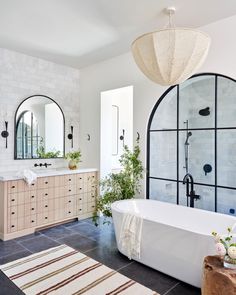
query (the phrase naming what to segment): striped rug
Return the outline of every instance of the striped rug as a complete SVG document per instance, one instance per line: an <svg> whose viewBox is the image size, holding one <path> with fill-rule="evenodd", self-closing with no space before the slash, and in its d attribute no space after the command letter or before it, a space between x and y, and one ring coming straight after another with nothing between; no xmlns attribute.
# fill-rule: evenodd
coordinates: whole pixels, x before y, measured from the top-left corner
<svg viewBox="0 0 236 295"><path fill-rule="evenodd" d="M5 273L7 277L15 283L25 294L32 295L36 294L41 295L50 294L77 295L81 294L92 295L114 295L118 294L127 295L153 295L157 293L132 280L121 274L92 259L66 245L62 245L57 247L31 255L27 257L0 266L0 269Z"/></svg>

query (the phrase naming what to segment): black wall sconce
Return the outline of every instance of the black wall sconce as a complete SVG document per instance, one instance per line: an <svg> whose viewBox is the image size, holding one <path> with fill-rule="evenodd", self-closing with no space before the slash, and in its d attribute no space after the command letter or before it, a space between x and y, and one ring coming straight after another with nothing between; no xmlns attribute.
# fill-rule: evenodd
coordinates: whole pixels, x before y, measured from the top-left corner
<svg viewBox="0 0 236 295"><path fill-rule="evenodd" d="M71 140L71 148L73 148L73 126L69 127L71 128L71 133L69 133L67 137L68 137L69 140Z"/></svg>
<svg viewBox="0 0 236 295"><path fill-rule="evenodd" d="M120 140L123 141L123 147L125 145L124 140L125 142L125 131L126 130L122 129L122 135L120 136Z"/></svg>
<svg viewBox="0 0 236 295"><path fill-rule="evenodd" d="M8 140L7 139L9 135L8 128L8 123L9 122L5 121L5 130L1 132L1 136L6 139L6 148L8 148Z"/></svg>
<svg viewBox="0 0 236 295"><path fill-rule="evenodd" d="M140 137L140 133L138 131L137 134L136 142L139 143Z"/></svg>
<svg viewBox="0 0 236 295"><path fill-rule="evenodd" d="M87 134L87 140L90 141L91 139L91 138L90 134Z"/></svg>

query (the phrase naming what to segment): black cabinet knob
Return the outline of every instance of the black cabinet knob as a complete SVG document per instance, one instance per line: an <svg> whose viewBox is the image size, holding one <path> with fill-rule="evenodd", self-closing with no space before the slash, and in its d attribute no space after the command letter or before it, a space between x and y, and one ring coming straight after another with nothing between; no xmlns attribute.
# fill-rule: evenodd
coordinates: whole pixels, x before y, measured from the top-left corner
<svg viewBox="0 0 236 295"><path fill-rule="evenodd" d="M48 217L45 217L45 219L48 219Z"/></svg>
<svg viewBox="0 0 236 295"><path fill-rule="evenodd" d="M48 193L45 193L45 196L48 196Z"/></svg>
<svg viewBox="0 0 236 295"><path fill-rule="evenodd" d="M11 199L12 202L16 201L14 200L16 199Z"/></svg>
<svg viewBox="0 0 236 295"><path fill-rule="evenodd" d="M71 189L69 189L69 192L71 192Z"/></svg>
<svg viewBox="0 0 236 295"><path fill-rule="evenodd" d="M31 220L32 223L34 223L34 220Z"/></svg>
<svg viewBox="0 0 236 295"><path fill-rule="evenodd" d="M13 188L15 188L14 184L12 187Z"/></svg>
<svg viewBox="0 0 236 295"><path fill-rule="evenodd" d="M31 208L32 211L34 211L34 208Z"/></svg>
<svg viewBox="0 0 236 295"><path fill-rule="evenodd" d="M33 194L31 197L32 198L34 198Z"/></svg>
<svg viewBox="0 0 236 295"><path fill-rule="evenodd" d="M33 184L35 183L31 184L33 186L36 184Z"/></svg>
<svg viewBox="0 0 236 295"><path fill-rule="evenodd" d="M10 213L13 215L16 213L14 212Z"/></svg>
<svg viewBox="0 0 236 295"><path fill-rule="evenodd" d="M82 200L82 198L79 198L79 200Z"/></svg>
<svg viewBox="0 0 236 295"><path fill-rule="evenodd" d="M48 184L48 181L46 181L45 184Z"/></svg>
<svg viewBox="0 0 236 295"><path fill-rule="evenodd" d="M68 180L71 181L71 179Z"/></svg>
<svg viewBox="0 0 236 295"><path fill-rule="evenodd" d="M47 206L49 205L45 205L45 208L49 207Z"/></svg>
<svg viewBox="0 0 236 295"><path fill-rule="evenodd" d="M71 214L71 211L68 211L69 214Z"/></svg>
<svg viewBox="0 0 236 295"><path fill-rule="evenodd" d="M70 203L71 203L71 200L67 201Z"/></svg>
<svg viewBox="0 0 236 295"><path fill-rule="evenodd" d="M79 189L82 190L81 186Z"/></svg>
<svg viewBox="0 0 236 295"><path fill-rule="evenodd" d="M82 211L82 209L79 209L79 211Z"/></svg>
<svg viewBox="0 0 236 295"><path fill-rule="evenodd" d="M10 226L13 228L16 226L14 225Z"/></svg>

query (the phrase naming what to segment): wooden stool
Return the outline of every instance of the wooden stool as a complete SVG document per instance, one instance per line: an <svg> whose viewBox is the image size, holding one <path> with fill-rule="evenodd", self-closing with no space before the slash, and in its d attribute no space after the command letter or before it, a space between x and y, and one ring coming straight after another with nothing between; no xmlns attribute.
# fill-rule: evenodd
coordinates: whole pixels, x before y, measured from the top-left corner
<svg viewBox="0 0 236 295"><path fill-rule="evenodd" d="M223 263L222 259L218 256L207 256L204 260L203 271L202 294L203 295L236 295L236 270L234 270L228 269L223 267Z"/></svg>

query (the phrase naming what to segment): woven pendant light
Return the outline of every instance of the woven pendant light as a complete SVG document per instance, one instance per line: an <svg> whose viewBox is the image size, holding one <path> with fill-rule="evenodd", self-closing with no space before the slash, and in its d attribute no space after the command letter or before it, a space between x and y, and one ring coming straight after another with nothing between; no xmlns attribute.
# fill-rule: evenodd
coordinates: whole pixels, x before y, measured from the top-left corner
<svg viewBox="0 0 236 295"><path fill-rule="evenodd" d="M207 55L210 44L210 38L208 35L197 30L185 28L179 28L171 27L171 21L169 21L170 28L160 30L142 35L135 40L132 45L132 52L136 63L142 72L150 79L158 84L165 86L169 86L178 84L184 81L194 74L203 63ZM175 8L168 8L166 9L170 16L175 13Z"/></svg>

